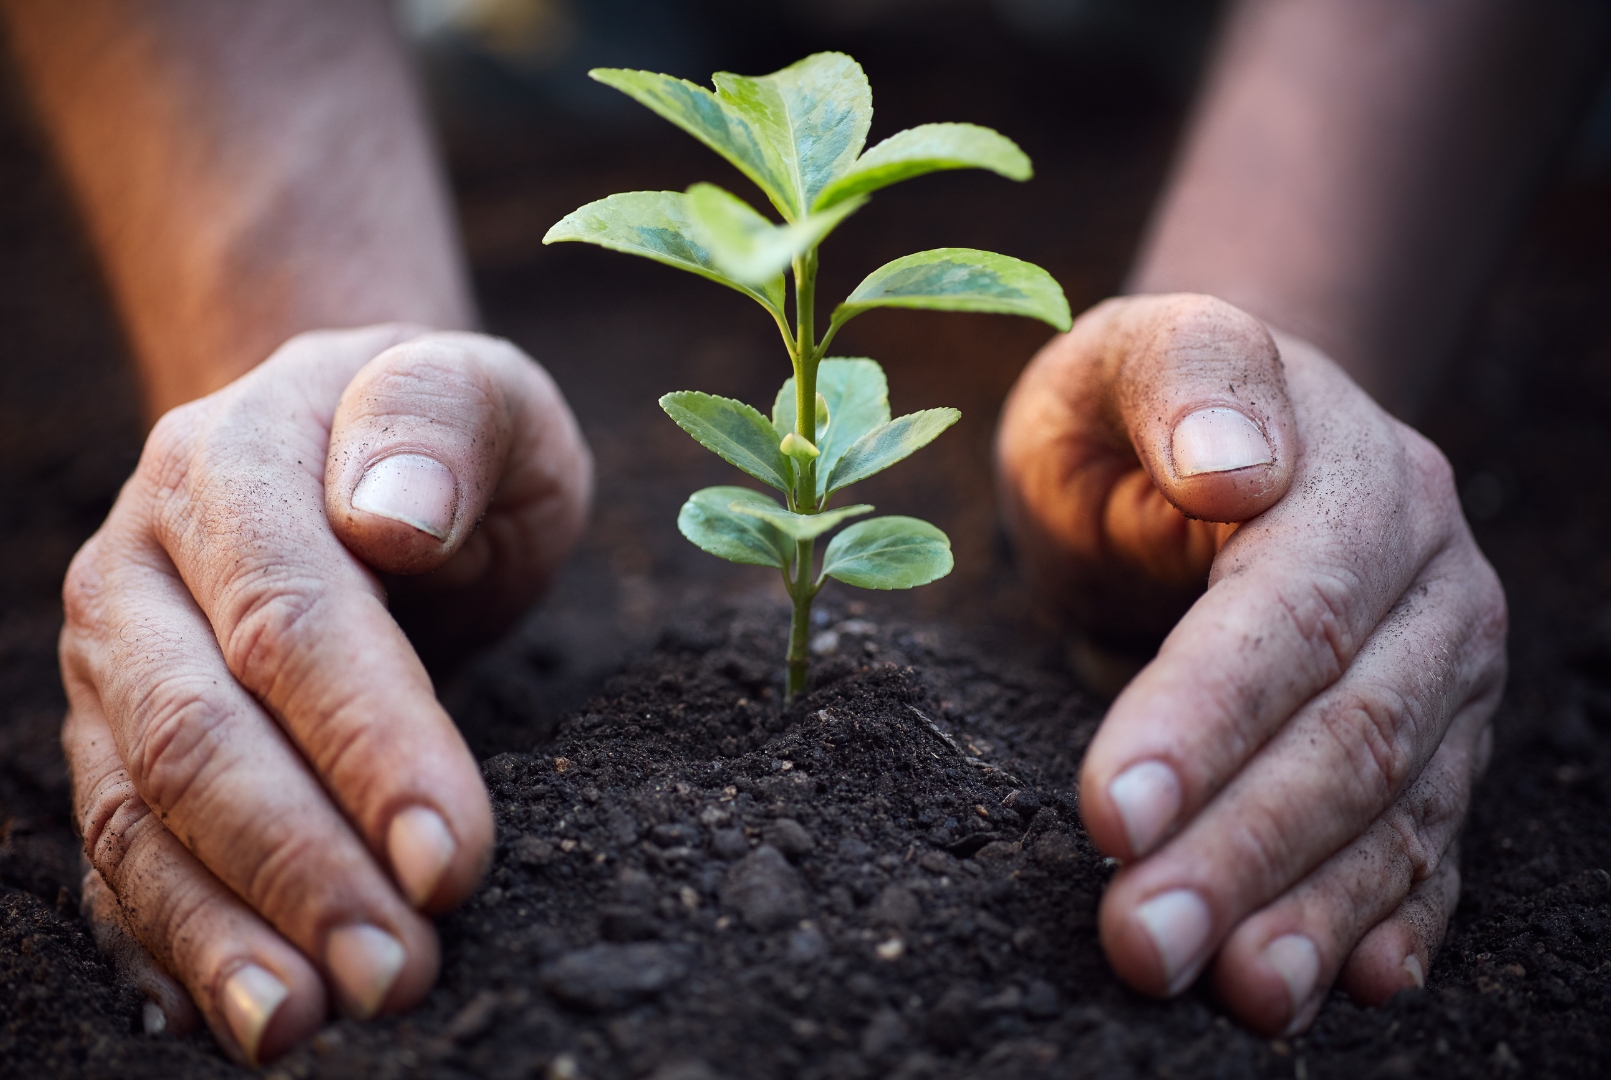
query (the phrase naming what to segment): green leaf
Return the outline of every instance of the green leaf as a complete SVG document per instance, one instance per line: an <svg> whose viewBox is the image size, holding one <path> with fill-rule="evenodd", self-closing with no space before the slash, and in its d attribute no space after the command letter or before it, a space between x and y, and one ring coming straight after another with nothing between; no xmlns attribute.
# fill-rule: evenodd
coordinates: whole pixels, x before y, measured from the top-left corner
<svg viewBox="0 0 1611 1080"><path fill-rule="evenodd" d="M873 307L891 307L1015 314L1040 319L1065 332L1071 326L1071 310L1060 286L1046 271L1033 264L991 252L961 248L945 248L910 255L884 265L865 279L832 314L835 326Z"/></svg>
<svg viewBox="0 0 1611 1080"><path fill-rule="evenodd" d="M834 509L811 515L797 514L772 505L763 505L754 501L745 503L735 502L729 507L733 512L753 516L768 522L795 541L815 539L848 518L872 512L874 507L867 504L860 504Z"/></svg>
<svg viewBox="0 0 1611 1080"><path fill-rule="evenodd" d="M774 500L758 492L735 486L718 486L697 491L685 502L678 515L678 530L694 544L709 553L734 562L786 569L794 557L794 544L781 530L762 518L749 514L735 512L733 507L781 509Z"/></svg>
<svg viewBox="0 0 1611 1080"><path fill-rule="evenodd" d="M789 221L800 215L806 204L795 202L790 172L754 118L730 100L696 84L667 75L645 71L599 68L588 72L591 78L621 91L690 134L729 161L755 183Z"/></svg>
<svg viewBox="0 0 1611 1080"><path fill-rule="evenodd" d="M990 128L964 123L940 123L923 125L902 131L866 151L852 168L817 194L811 208L820 210L857 195L864 194L910 178L937 171L980 167L1017 181L1027 181L1034 173L1029 159L1014 142Z"/></svg>
<svg viewBox="0 0 1611 1080"><path fill-rule="evenodd" d="M775 225L738 197L713 184L699 183L687 191L687 206L698 237L704 244L716 266L734 280L752 286L778 279L794 258L820 242L837 225L866 202L865 198L848 200L823 213L809 215L791 224Z"/></svg>
<svg viewBox="0 0 1611 1080"><path fill-rule="evenodd" d="M818 391L828 404L830 423L817 442L821 455L817 461L818 498L825 494L827 479L838 461L859 438L890 420L887 381L881 368L875 361L864 358L828 358L820 362L817 375ZM795 379L789 378L779 391L773 409L773 423L780 434L794 430L796 421Z"/></svg>
<svg viewBox="0 0 1611 1080"><path fill-rule="evenodd" d="M784 214L791 221L801 217L812 207L820 192L852 168L865 143L872 115L872 94L863 69L846 54L827 52L815 54L770 75L752 78L721 72L712 77L723 103L738 109L758 128L783 166L793 211Z"/></svg>
<svg viewBox="0 0 1611 1080"><path fill-rule="evenodd" d="M826 480L826 492L831 493L864 479L900 461L929 443L960 418L960 411L950 408L939 408L905 415L870 431L849 448L832 468Z"/></svg>
<svg viewBox="0 0 1611 1080"><path fill-rule="evenodd" d="M835 536L827 546L818 582L829 576L857 587L873 589L903 589L925 584L948 574L954 566L949 541L943 532L927 522L905 516L887 516L856 523Z"/></svg>
<svg viewBox="0 0 1611 1080"><path fill-rule="evenodd" d="M697 392L685 391L666 394L658 401L668 415L697 441L746 473L786 493L792 490L793 467L780 450L776 431L765 417L752 407L739 401Z"/></svg>
<svg viewBox="0 0 1611 1080"><path fill-rule="evenodd" d="M758 284L747 284L730 277L717 267L707 249L693 238L696 228L690 218L686 195L679 192L632 192L613 195L579 208L554 225L544 237L544 244L568 241L585 242L644 257L697 274L744 293L759 302L780 319L785 318L785 286L781 273ZM745 205L751 215L768 228L771 223Z"/></svg>

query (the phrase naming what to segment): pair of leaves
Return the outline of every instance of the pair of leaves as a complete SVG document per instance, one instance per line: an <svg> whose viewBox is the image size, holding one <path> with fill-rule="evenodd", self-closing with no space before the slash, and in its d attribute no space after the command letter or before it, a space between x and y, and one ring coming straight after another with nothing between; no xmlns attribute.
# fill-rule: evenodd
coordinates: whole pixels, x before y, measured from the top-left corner
<svg viewBox="0 0 1611 1080"><path fill-rule="evenodd" d="M849 170L864 146L872 111L871 89L861 68L850 57L837 53L818 53L769 76L748 77L718 72L713 78L715 93L694 83L657 73L619 69L594 69L589 76L626 94L679 127L728 160L758 186L788 223L804 218L822 189Z"/></svg>
<svg viewBox="0 0 1611 1080"><path fill-rule="evenodd" d="M759 282L751 276L788 252L788 260L818 240L823 214L794 226L774 226L739 199L711 185L697 185L693 196L675 192L638 192L618 194L580 208L549 229L543 243L581 241L648 258L706 277L750 296L781 320L785 320L785 285L781 271ZM832 314L834 328L865 311L879 307L1006 313L1036 318L1064 331L1071 325L1071 311L1059 285L1043 270L1033 264L994 253L964 248L944 248L896 259L870 274ZM717 233L727 236L727 262L718 263L708 243ZM691 203L697 200L705 214L697 222ZM861 203L849 200L839 206L853 211Z"/></svg>
<svg viewBox="0 0 1611 1080"><path fill-rule="evenodd" d="M955 408L925 410L892 420L885 377L880 365L869 359L828 358L818 365L817 390L827 401L831 422L816 441L820 453L816 470L818 500L868 477L901 460L928 444L961 416ZM797 408L795 379L789 378L780 389L773 405L772 424L780 434L796 430Z"/></svg>
<svg viewBox="0 0 1611 1080"><path fill-rule="evenodd" d="M817 500L899 462L934 439L961 416L956 409L925 410L890 420L884 373L874 361L863 359L828 359L818 366L818 389L829 405L830 424L817 442L819 455L816 461ZM791 377L777 395L771 422L744 402L693 391L675 392L660 398L661 407L692 437L733 465L786 494L793 494L794 469L778 445L783 437L796 429L795 384Z"/></svg>
<svg viewBox="0 0 1611 1080"><path fill-rule="evenodd" d="M813 55L770 75L752 78L723 72L713 75L714 93L696 84L657 73L619 69L594 69L589 77L621 91L678 126L732 163L759 187L788 223L905 179L936 171L980 167L1021 182L1033 176L1029 158L1010 140L989 128L961 123L928 124L902 131L862 154L872 115L872 92L862 68L846 54L827 52Z"/></svg>
<svg viewBox="0 0 1611 1080"><path fill-rule="evenodd" d="M774 279L781 288L783 268L789 266L793 259L819 244L839 223L866 203L866 196L849 199L824 212L811 214L793 223L775 226L740 198L715 185L701 182L688 189L686 201L697 239L703 242L717 268L740 285L767 287Z"/></svg>
<svg viewBox="0 0 1611 1080"><path fill-rule="evenodd" d="M786 570L794 559L796 540L813 539L848 518L871 512L872 506L858 505L814 515L791 514L765 495L744 488L723 486L703 489L689 498L678 515L678 526L683 535L705 551L731 561ZM874 589L904 589L926 584L949 573L954 565L948 539L942 531L921 520L902 516L886 516L855 523L829 541L816 584L831 576L853 586Z"/></svg>
<svg viewBox="0 0 1611 1080"><path fill-rule="evenodd" d="M795 257L817 245L874 190L905 179L945 169L984 168L1019 181L1031 177L1030 161L1014 143L990 129L968 124L930 124L903 131L862 154L871 115L871 92L860 66L843 54L821 52L768 76L753 78L718 72L714 91L667 75L620 69L596 69L590 76L622 91L680 127L734 164L764 192L786 221L776 226L738 197L713 185L695 185L685 196L670 192L621 194L583 207L552 227L543 242L584 241L651 258L695 272L746 293L783 320L783 271ZM933 304L879 304L864 296L861 307L844 309L840 322L872 306L915 306L1028 314L1067 329L1066 304L992 304L988 289L964 303L954 289L937 295ZM899 261L875 273L863 286L899 266ZM994 255L1000 263L1035 268Z"/></svg>

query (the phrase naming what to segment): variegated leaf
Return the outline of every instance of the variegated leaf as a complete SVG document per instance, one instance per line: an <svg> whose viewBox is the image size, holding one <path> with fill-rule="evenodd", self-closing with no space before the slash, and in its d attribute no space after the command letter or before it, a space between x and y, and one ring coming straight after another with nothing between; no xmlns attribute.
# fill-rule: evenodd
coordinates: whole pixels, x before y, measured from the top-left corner
<svg viewBox="0 0 1611 1080"><path fill-rule="evenodd" d="M697 274L746 294L773 312L779 318L785 318L785 285L781 273L754 285L742 282L726 274L715 264L708 249L695 238L696 227L690 219L686 196L679 192L648 192L619 193L583 206L554 225L544 237L544 244L569 241L585 242L647 258ZM765 218L746 206L749 213L764 226L771 227Z"/></svg>
<svg viewBox="0 0 1611 1080"><path fill-rule="evenodd" d="M689 188L686 201L699 238L718 267L735 281L753 285L774 280L791 264L794 258L820 242L834 227L865 203L865 198L847 200L822 213L808 215L793 223L776 225L760 215L742 199L713 184L701 183Z"/></svg>
<svg viewBox="0 0 1611 1080"><path fill-rule="evenodd" d="M794 210L784 215L792 221L804 216L822 190L852 168L865 143L872 115L872 94L864 72L852 58L840 53L817 53L770 75L755 78L719 72L712 79L723 102L743 112L762 133L783 165Z"/></svg>
<svg viewBox="0 0 1611 1080"><path fill-rule="evenodd" d="M992 252L961 248L945 248L910 255L884 265L866 278L832 314L835 326L875 306L1014 314L1035 318L1066 331L1071 325L1071 312L1062 288L1046 271L1033 264Z"/></svg>
<svg viewBox="0 0 1611 1080"><path fill-rule="evenodd" d="M948 538L942 531L927 522L905 516L887 516L856 523L835 536L827 547L818 581L831 577L857 587L872 589L904 589L926 584L948 574L954 566Z"/></svg>
<svg viewBox="0 0 1611 1080"><path fill-rule="evenodd" d="M964 123L925 124L896 134L868 150L855 163L853 167L817 195L812 208L820 211L845 199L870 192L913 177L937 171L980 167L1017 181L1027 181L1034 173L1029 159L1014 142L990 128Z"/></svg>
<svg viewBox="0 0 1611 1080"><path fill-rule="evenodd" d="M773 524L757 516L735 512L735 506L781 510L775 501L760 493L736 486L721 486L704 489L695 493L686 501L678 515L678 529L685 537L706 552L737 563L787 568L793 559L794 543Z"/></svg>
<svg viewBox="0 0 1611 1080"><path fill-rule="evenodd" d="M816 386L828 405L830 421L826 431L820 431L817 441L820 456L817 460L817 495L819 499L826 491L827 479L837 463L858 439L891 420L886 377L877 362L866 358L828 358L819 363ZM797 414L795 382L791 377L780 389L773 408L772 421L780 434L795 430Z"/></svg>
<svg viewBox="0 0 1611 1080"><path fill-rule="evenodd" d="M667 75L639 70L598 68L588 72L591 78L621 91L690 134L729 161L756 184L785 217L792 221L800 209L794 198L790 172L754 118L728 100L699 85Z"/></svg>
<svg viewBox="0 0 1611 1080"><path fill-rule="evenodd" d="M865 503L838 508L808 515L794 513L773 505L764 505L752 500L745 502L734 502L730 507L731 511L760 518L772 524L794 541L812 540L849 518L872 512L874 507Z"/></svg>
<svg viewBox="0 0 1611 1080"><path fill-rule="evenodd" d="M865 434L848 449L831 469L824 486L827 494L842 489L879 472L907 457L932 441L960 418L960 412L952 407L920 411L900 417Z"/></svg>
<svg viewBox="0 0 1611 1080"><path fill-rule="evenodd" d="M671 418L698 442L741 470L787 494L793 487L793 467L781 451L775 430L767 419L752 407L740 401L692 391L665 394L658 402Z"/></svg>

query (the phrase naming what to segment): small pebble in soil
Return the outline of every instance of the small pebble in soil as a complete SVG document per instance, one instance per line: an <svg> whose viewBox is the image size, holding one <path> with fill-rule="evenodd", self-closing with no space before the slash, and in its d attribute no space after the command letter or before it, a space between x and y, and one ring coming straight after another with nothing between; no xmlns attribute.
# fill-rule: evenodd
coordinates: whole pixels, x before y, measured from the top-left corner
<svg viewBox="0 0 1611 1080"><path fill-rule="evenodd" d="M737 910L747 925L758 931L773 930L797 921L809 914L806 894L798 873L777 848L769 844L763 844L734 865L728 873L723 894L724 903Z"/></svg>
<svg viewBox="0 0 1611 1080"><path fill-rule="evenodd" d="M712 854L726 861L733 861L744 857L749 851L749 845L743 830L739 828L719 828L712 832L710 845Z"/></svg>
<svg viewBox="0 0 1611 1080"><path fill-rule="evenodd" d="M816 839L794 818L783 817L777 819L768 825L763 832L764 840L791 860L797 860L814 849Z"/></svg>
<svg viewBox="0 0 1611 1080"><path fill-rule="evenodd" d="M539 975L544 988L557 997L571 1004L599 1011L618 1009L634 1001L653 997L682 979L686 972L686 965L672 950L663 945L652 943L619 944L602 943L567 953L543 966Z"/></svg>

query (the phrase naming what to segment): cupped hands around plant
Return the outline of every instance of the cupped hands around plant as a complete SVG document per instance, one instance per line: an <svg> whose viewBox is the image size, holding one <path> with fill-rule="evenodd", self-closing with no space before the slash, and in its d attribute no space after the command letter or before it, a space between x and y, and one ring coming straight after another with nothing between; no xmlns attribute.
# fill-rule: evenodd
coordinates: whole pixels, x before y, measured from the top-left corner
<svg viewBox="0 0 1611 1080"><path fill-rule="evenodd" d="M930 409L892 419L884 373L873 359L827 358L828 347L842 326L857 314L880 307L1007 313L1037 318L1065 331L1071 323L1069 306L1059 285L1041 267L999 254L966 248L940 248L899 258L873 271L835 308L819 336L814 305L819 246L835 227L863 206L874 191L908 178L947 169L982 168L1021 182L1032 175L1029 159L1011 140L988 128L962 123L927 124L903 131L864 151L872 114L871 88L859 64L842 53L818 53L763 78L716 73L713 90L665 74L596 68L591 77L620 90L705 143L755 183L784 221L775 224L739 197L712 184L698 183L685 192L629 192L589 203L550 229L544 242L582 241L656 260L719 282L754 299L776 320L793 369L767 416L744 402L695 391L667 393L659 404L693 438L737 468L782 493L785 502L748 488L719 485L690 496L677 518L680 531L699 548L730 561L778 568L794 607L787 656L787 692L792 697L806 686L810 606L827 578L869 589L906 589L947 575L953 564L948 537L932 524L906 516L866 517L833 536L817 566L815 542L841 523L872 512L870 504L830 507L834 495L925 447L961 416L955 408ZM792 269L795 305L793 325L788 318L786 272Z"/></svg>

